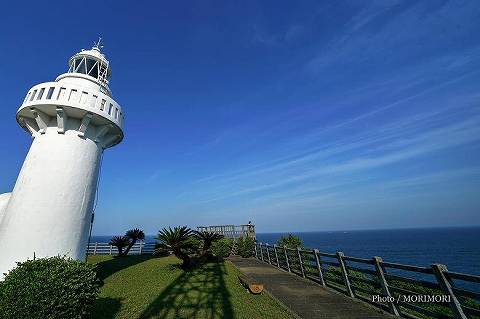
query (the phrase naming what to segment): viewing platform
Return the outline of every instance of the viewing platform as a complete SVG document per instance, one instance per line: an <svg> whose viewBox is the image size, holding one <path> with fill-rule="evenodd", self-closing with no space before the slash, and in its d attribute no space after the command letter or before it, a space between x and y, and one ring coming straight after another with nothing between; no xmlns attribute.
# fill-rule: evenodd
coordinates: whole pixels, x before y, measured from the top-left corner
<svg viewBox="0 0 480 319"><path fill-rule="evenodd" d="M224 237L233 239L237 239L241 237L247 237L251 238L256 239L255 229L255 225L254 225L249 222L248 224L240 225L227 225L205 226L198 226L197 229L199 231L203 231L214 232L224 236Z"/></svg>

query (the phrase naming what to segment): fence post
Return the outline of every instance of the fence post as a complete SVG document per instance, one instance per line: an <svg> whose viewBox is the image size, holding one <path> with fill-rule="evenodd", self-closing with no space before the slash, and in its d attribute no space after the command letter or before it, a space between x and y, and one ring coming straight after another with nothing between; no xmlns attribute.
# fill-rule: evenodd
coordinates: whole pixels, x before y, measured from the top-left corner
<svg viewBox="0 0 480 319"><path fill-rule="evenodd" d="M447 266L440 264L433 264L431 267L439 285L442 291L450 297L450 301L449 304L451 309L454 314L454 317L458 319L467 319L467 318L462 309L460 303L456 297L453 291L452 286L453 286L449 279L446 276L445 272L447 271Z"/></svg>
<svg viewBox="0 0 480 319"><path fill-rule="evenodd" d="M388 297L389 301L392 296L385 276L384 270L381 264L383 258L375 256L374 258L373 256L373 262L378 278L379 278L382 290L385 297ZM396 316L400 316L399 310L394 302L391 302L387 301L389 309L392 314Z"/></svg>
<svg viewBox="0 0 480 319"><path fill-rule="evenodd" d="M271 260L270 256L269 247L270 247L268 243L266 245L267 256L269 264L271 264Z"/></svg>
<svg viewBox="0 0 480 319"><path fill-rule="evenodd" d="M278 260L277 246L275 243L273 246L276 260L276 264L278 268L280 268L279 259Z"/></svg>
<svg viewBox="0 0 480 319"><path fill-rule="evenodd" d="M96 255L97 248L97 244L99 243L95 242L94 251L94 253L92 254Z"/></svg>
<svg viewBox="0 0 480 319"><path fill-rule="evenodd" d="M260 243L259 248L260 248L261 260L264 261L263 251L262 247L262 243Z"/></svg>
<svg viewBox="0 0 480 319"><path fill-rule="evenodd" d="M285 245L284 247L284 251L286 263L288 271L291 272L291 270L289 260L287 251L287 247Z"/></svg>
<svg viewBox="0 0 480 319"><path fill-rule="evenodd" d="M255 258L258 259L257 246L259 244L255 243L254 248Z"/></svg>
<svg viewBox="0 0 480 319"><path fill-rule="evenodd" d="M112 250L113 246L111 245L110 244L109 251L109 255L112 255Z"/></svg>
<svg viewBox="0 0 480 319"><path fill-rule="evenodd" d="M305 273L303 265L303 262L301 254L300 249L301 248L297 247L297 252L299 260L299 264L302 275L302 277L306 278L305 277Z"/></svg>
<svg viewBox="0 0 480 319"><path fill-rule="evenodd" d="M318 272L320 283L321 285L325 287L326 286L323 275L321 267L319 255L319 251L318 249L314 249L313 251L316 262Z"/></svg>
<svg viewBox="0 0 480 319"><path fill-rule="evenodd" d="M355 298L354 294L352 290L350 282L348 276L348 274L343 257L344 257L344 253L342 252L338 252L336 253L338 260L339 264L344 281L347 292L347 293L350 297Z"/></svg>
<svg viewBox="0 0 480 319"><path fill-rule="evenodd" d="M143 249L143 244L145 243L141 242L140 243L139 254L142 255Z"/></svg>

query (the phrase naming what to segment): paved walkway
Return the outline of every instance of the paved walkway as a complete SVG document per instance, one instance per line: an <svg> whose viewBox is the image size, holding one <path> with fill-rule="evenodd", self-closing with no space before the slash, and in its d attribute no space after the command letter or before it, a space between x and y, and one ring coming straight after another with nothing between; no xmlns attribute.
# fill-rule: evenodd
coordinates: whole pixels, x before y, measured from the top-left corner
<svg viewBox="0 0 480 319"><path fill-rule="evenodd" d="M342 318L349 319L367 319L394 318L393 316L360 301L354 300L346 296L322 287L314 283L282 270L255 259L245 259L237 257L229 258L243 273L264 284L265 289L272 295L287 306L301 318L324 318L338 319Z"/></svg>

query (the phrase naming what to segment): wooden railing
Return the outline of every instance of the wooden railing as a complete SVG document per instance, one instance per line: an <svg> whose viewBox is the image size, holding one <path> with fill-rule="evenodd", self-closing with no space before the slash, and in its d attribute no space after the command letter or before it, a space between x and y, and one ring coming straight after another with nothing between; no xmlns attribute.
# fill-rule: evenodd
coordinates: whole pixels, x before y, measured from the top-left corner
<svg viewBox="0 0 480 319"><path fill-rule="evenodd" d="M340 251L334 254L322 252L316 249L291 249L286 247L257 243L255 247L255 254L256 258L279 268L315 282L323 286L332 288L342 292L352 298L356 298L370 303L396 316L415 319L420 318L453 318L457 319L480 318L480 276L449 271L445 265L439 264L434 264L429 267L421 267L383 261L379 256L369 259L346 256Z"/></svg>
<svg viewBox="0 0 480 319"><path fill-rule="evenodd" d="M118 255L117 247L113 246L108 243L103 243L93 242L95 243L90 243L87 249L87 255ZM129 252L129 256L130 255L153 254L155 243L150 243L138 242L134 244Z"/></svg>
<svg viewBox="0 0 480 319"><path fill-rule="evenodd" d="M224 237L236 239L242 237L249 237L254 239L256 238L255 231L255 226L252 224L246 224L242 225L228 225L206 226L198 226L197 229L199 231L203 231L214 232L224 236Z"/></svg>

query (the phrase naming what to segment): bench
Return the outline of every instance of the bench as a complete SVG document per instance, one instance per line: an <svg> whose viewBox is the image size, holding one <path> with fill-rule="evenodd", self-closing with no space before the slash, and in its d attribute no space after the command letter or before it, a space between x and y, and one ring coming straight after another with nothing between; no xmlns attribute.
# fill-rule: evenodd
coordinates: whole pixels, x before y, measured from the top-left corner
<svg viewBox="0 0 480 319"><path fill-rule="evenodd" d="M264 288L263 284L259 283L255 281L251 278L245 275L239 275L238 277L241 284L246 288L253 294L259 294L262 292Z"/></svg>

